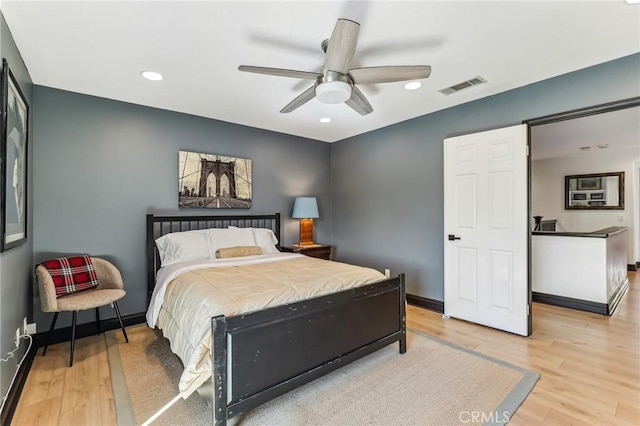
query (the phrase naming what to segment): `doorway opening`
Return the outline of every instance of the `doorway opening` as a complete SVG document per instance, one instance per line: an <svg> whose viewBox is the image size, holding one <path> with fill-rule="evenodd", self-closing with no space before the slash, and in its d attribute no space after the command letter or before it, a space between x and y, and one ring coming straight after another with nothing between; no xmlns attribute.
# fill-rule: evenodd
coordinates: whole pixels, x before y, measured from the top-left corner
<svg viewBox="0 0 640 426"><path fill-rule="evenodd" d="M628 99L560 113L523 121L529 126L529 219L533 230L534 215L540 222L549 224L549 230L529 232L529 279L533 301L608 315L612 313L628 285L626 269L636 269L640 258L640 120L640 97ZM607 199L619 194L622 198L620 202L609 205ZM608 172L614 172L625 179L613 181ZM594 250L602 250L603 245L606 257L594 255ZM610 260L613 249L617 252L618 261ZM585 177L571 180L571 176ZM598 281L594 276L602 275Z"/></svg>

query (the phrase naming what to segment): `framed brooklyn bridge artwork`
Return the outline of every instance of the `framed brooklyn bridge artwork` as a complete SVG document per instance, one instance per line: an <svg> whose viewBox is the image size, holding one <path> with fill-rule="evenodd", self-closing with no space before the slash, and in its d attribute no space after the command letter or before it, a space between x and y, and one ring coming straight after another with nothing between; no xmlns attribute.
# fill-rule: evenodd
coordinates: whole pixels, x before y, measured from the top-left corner
<svg viewBox="0 0 640 426"><path fill-rule="evenodd" d="M252 201L252 160L248 159L216 154L201 153L186 151L179 151L178 191L179 208L221 208L225 209L240 208L250 208Z"/></svg>
<svg viewBox="0 0 640 426"><path fill-rule="evenodd" d="M28 117L29 107L26 99L10 69L7 61L3 58L1 80L2 117L0 121L1 149L0 157L1 193L1 219L0 223L1 235L0 247L3 252L27 241L27 149Z"/></svg>

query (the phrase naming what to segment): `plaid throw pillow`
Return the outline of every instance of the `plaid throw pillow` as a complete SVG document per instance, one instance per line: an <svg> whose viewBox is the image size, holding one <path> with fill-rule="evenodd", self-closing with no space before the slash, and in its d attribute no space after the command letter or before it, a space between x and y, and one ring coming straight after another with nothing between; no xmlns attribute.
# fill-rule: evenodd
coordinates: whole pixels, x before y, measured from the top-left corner
<svg viewBox="0 0 640 426"><path fill-rule="evenodd" d="M98 281L90 257L86 256L67 257L63 257L43 262L40 265L44 266L52 277L54 282L57 297L75 293L81 291L90 289L98 285Z"/></svg>

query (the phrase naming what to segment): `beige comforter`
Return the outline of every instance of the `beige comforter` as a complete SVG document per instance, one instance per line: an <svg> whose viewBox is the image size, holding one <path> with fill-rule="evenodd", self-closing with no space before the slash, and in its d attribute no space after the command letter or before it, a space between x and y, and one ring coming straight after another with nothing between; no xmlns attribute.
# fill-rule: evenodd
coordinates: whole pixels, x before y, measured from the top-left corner
<svg viewBox="0 0 640 426"><path fill-rule="evenodd" d="M211 317L222 314L228 316L245 313L340 291L385 279L384 275L373 269L301 256L296 256L289 259L271 262L188 271L180 275L168 284L156 324L170 341L172 350L181 358L185 368L179 383L180 394L185 398L211 377Z"/></svg>

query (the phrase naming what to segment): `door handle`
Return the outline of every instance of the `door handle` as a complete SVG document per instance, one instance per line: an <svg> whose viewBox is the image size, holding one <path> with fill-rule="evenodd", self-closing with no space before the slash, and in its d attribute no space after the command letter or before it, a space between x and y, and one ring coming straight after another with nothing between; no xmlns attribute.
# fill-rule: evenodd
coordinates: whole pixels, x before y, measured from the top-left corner
<svg viewBox="0 0 640 426"><path fill-rule="evenodd" d="M448 240L451 241L458 240L462 239L459 237L454 236L456 235L451 234L448 235Z"/></svg>

